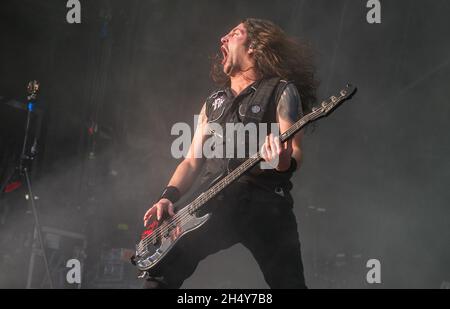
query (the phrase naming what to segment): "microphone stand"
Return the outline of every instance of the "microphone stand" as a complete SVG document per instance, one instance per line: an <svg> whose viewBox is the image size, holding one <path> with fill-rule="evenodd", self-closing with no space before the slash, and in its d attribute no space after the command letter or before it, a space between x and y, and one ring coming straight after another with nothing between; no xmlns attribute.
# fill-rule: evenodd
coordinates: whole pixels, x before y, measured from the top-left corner
<svg viewBox="0 0 450 309"><path fill-rule="evenodd" d="M32 146L31 155L27 154L27 145L29 137L31 118L36 102L37 93L39 89L39 83L36 81L30 81L27 88L29 93L27 97L27 116L23 146L18 168L20 175L24 177L28 193L28 200L30 203L35 222L32 249L28 271L28 275L26 288L29 289L31 288L34 260L36 254L38 249L44 260L46 274L49 281L50 288L53 289L53 284L50 272L47 255L45 249L41 226L38 211L35 202L36 197L33 192L28 167L28 163L34 159L36 143ZM38 239L39 245L35 244Z"/></svg>

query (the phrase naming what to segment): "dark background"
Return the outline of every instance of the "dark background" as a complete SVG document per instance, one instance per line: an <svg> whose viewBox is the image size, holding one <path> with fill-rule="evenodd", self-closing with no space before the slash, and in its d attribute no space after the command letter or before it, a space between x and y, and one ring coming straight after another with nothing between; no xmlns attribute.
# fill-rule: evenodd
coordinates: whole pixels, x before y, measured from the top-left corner
<svg viewBox="0 0 450 309"><path fill-rule="evenodd" d="M347 0L251 1L175 1L171 0L81 1L81 24L67 24L65 1L2 1L0 8L0 94L3 103L12 99L25 102L27 80L36 79L42 83L38 106L44 113L39 155L33 170L34 184L44 225L81 233L87 237L88 247L83 287L115 286L109 280L98 280L103 261L100 252L109 248L133 248L144 212L166 184L178 162L171 157L170 146L175 137L169 134L173 123L182 121L193 125L193 115L199 112L204 99L215 87L209 79L210 56L218 52L219 39L244 17L271 19L291 34L310 41L315 46L320 86L319 97L325 99L351 81L359 87L359 93L304 138L304 165L294 178L295 213L298 219L307 283L313 288L438 288L450 279L449 179L450 175L449 112L450 51L449 30L450 2L445 0L423 1L382 1L382 24L367 24L366 1ZM1 221L0 230L0 287L25 287L33 221L22 194L19 190L4 196L0 202ZM238 245L202 261L194 275L186 281L184 287L263 288L267 286L253 258L242 246ZM8 112L1 110L0 175L4 177L8 166L14 165L15 143L22 138L23 124L20 119L13 123ZM366 262L373 258L381 260L382 284L369 286L366 281ZM139 281L123 278L121 287L138 287ZM124 271L132 279L135 272L126 264ZM93 135L87 130L94 125L98 128Z"/></svg>

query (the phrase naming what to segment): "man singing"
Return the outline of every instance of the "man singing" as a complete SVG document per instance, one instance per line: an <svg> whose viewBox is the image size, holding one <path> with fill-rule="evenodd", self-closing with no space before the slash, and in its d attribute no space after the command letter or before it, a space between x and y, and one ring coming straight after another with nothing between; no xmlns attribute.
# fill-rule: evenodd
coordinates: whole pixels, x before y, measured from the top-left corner
<svg viewBox="0 0 450 309"><path fill-rule="evenodd" d="M175 214L173 203L189 190L198 176L207 179L218 172L230 170L230 158L207 158L195 155L202 152L205 141L216 133L206 128L212 123L220 124L226 130L226 123L267 123L269 128L271 123L277 123L282 134L305 113L310 111L315 99L317 85L307 46L285 35L283 30L271 22L257 19L245 19L220 40L223 57L213 64L212 78L223 87L207 98L200 113L198 125L186 158L179 164L158 202L147 211L144 217L144 226L155 216L159 220ZM262 158L267 162L275 162L272 169L262 169L255 167L232 184L213 200L209 209L213 216L202 227L182 237L173 249L173 253L151 277L146 279L145 288L179 288L187 278L191 276L200 261L210 255L238 243L244 245L252 254L259 266L268 285L272 288L306 288L296 220L293 210L293 201L290 193L292 186L290 179L295 171L301 166L302 156L301 144L303 131L283 145L275 134L264 132L265 141L260 150ZM201 169L205 173L200 176Z"/></svg>

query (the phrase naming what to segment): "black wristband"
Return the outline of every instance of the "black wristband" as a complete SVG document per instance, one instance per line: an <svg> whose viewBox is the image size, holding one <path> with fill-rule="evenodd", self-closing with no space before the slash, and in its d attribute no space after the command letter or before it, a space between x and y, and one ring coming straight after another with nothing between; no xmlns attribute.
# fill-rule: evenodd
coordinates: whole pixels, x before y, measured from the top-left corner
<svg viewBox="0 0 450 309"><path fill-rule="evenodd" d="M282 174L292 173L296 171L297 167L297 162L295 158L291 157L291 163L289 168L285 171L279 171L275 169L276 172Z"/></svg>
<svg viewBox="0 0 450 309"><path fill-rule="evenodd" d="M170 202L175 203L180 199L181 195L180 191L174 186L167 186L163 191L159 199L160 200L164 198L169 200Z"/></svg>

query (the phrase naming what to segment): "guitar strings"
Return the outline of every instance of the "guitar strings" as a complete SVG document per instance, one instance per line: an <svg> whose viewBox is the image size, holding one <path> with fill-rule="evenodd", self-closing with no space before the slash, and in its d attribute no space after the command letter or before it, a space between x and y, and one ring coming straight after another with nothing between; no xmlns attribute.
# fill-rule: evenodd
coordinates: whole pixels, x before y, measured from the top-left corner
<svg viewBox="0 0 450 309"><path fill-rule="evenodd" d="M171 226L179 224L184 220L189 217L190 213L184 213L177 217L175 217L170 220L168 220L166 224L158 227L152 234L142 239L138 248L141 249L157 239L167 232L167 231ZM249 163L256 164L261 158L259 153L257 153L241 165L241 166L234 170L228 175L223 179L230 178L234 178L228 176L235 176L238 170L244 169L244 171L249 167ZM302 119L282 134L285 135L285 134L289 135L304 126ZM305 118L310 118L322 111L318 110L304 117ZM199 198L193 201L191 205L199 202L204 203L202 195ZM214 193L213 198L217 192L213 189L217 186L221 185L222 182L220 182L211 188ZM181 210L178 214L185 210L189 210L189 205ZM257 162L251 162L255 159L259 159ZM210 199L207 197L206 201ZM309 121L310 121L310 119L306 119Z"/></svg>
<svg viewBox="0 0 450 309"><path fill-rule="evenodd" d="M166 224L158 227L152 233L141 240L138 245L138 251L142 249L150 243L161 237L164 234L173 226L184 224L183 221L189 218L192 212L197 210L199 206L203 205L207 201L215 196L220 191L236 179L240 174L259 162L262 159L259 152L247 160L240 166L234 170L223 179L211 188L211 194L203 196L201 195L189 205L180 210L175 216L166 222ZM281 135L292 135L295 131L299 130L316 116L322 112L321 107L315 111L312 112L301 119L293 125L285 132ZM338 103L345 97L347 93L341 94L341 96L337 97L333 103ZM227 184L226 178L231 178ZM217 189L224 184L223 188ZM324 101L322 104L326 103L328 101ZM197 202L198 206L194 206Z"/></svg>
<svg viewBox="0 0 450 309"><path fill-rule="evenodd" d="M238 175L234 174L240 174L240 170L245 170L257 163L261 159L258 152L257 154L253 156L242 164L241 166L234 170L228 175L220 182L215 185L211 188L211 194L203 196L200 196L190 204L192 206L187 206L182 209L170 220L168 220L165 226L160 226L150 235L141 240L142 245L141 248L152 242L165 233L167 229L169 229L171 225L176 225L180 223L185 219L189 217L191 209L194 208L193 211L198 210L194 207L196 203L201 205L213 197L222 189L227 185L225 180L231 178L228 183L232 182ZM181 213L186 211L188 209L188 213ZM223 188L219 188L223 183Z"/></svg>
<svg viewBox="0 0 450 309"><path fill-rule="evenodd" d="M257 153L247 160L239 167L226 176L223 180L218 183L211 188L211 193L203 196L201 195L188 206L184 208L177 213L177 216L167 221L166 225L158 227L152 234L141 240L144 243L139 247L145 246L149 243L155 240L167 231L172 225L176 225L182 222L185 218L189 217L190 213L184 213L178 216L182 211L189 210L193 209L193 211L197 210L196 206L201 205L213 197L241 174L241 172L246 170L261 160L259 153Z"/></svg>
<svg viewBox="0 0 450 309"><path fill-rule="evenodd" d="M150 235L141 240L140 244L137 248L141 249L162 236L172 225L176 225L181 223L184 219L188 218L190 214L189 213L184 213L176 218L175 217L168 221L167 221L166 225L163 225L155 229L155 231ZM248 167L249 163L256 164L259 160L256 162L250 162L257 158L259 159L261 158L259 153L258 153L246 161L239 167L231 172L226 178L234 178L228 176L234 176L238 170L244 169L244 172ZM301 125L302 120L300 120L284 133L288 135L292 134L292 131L295 131L301 128L304 124ZM203 203L203 197L201 196L192 202L193 205L197 201ZM304 118L309 118L321 110L316 111L311 113ZM213 188L221 184L223 182L219 182L217 185L212 187L212 192L216 193ZM179 213L184 210L189 210L189 206L185 207Z"/></svg>
<svg viewBox="0 0 450 309"><path fill-rule="evenodd" d="M215 194L223 188L218 189L225 183L224 187L231 182L238 176L243 172L244 172L252 166L258 163L261 159L260 153L257 153L250 158L224 178L224 181L221 181L211 188L213 196L209 195L201 196L197 199L192 202L191 206L188 206L182 209L178 214L182 211L186 210L190 210L190 208L197 203L203 204L203 203L216 195ZM172 225L176 225L181 223L185 218L189 217L189 212L187 213L183 213L177 217L175 217L168 221L165 226L161 226L156 229L153 233L142 240L139 247L141 249L158 238L165 234ZM227 178L232 180L227 181L226 182ZM291 126L296 128L296 125Z"/></svg>

